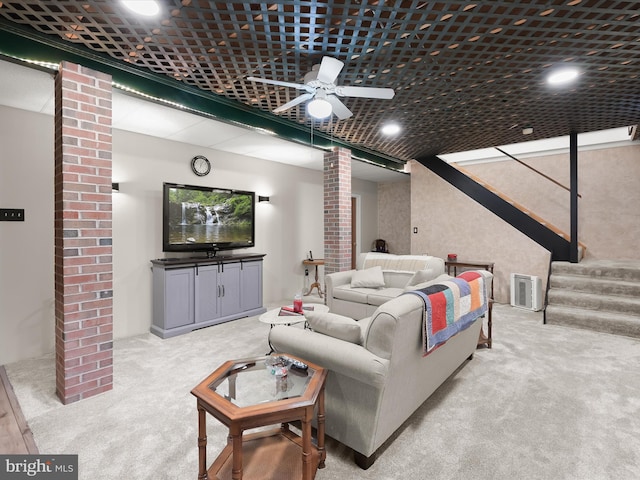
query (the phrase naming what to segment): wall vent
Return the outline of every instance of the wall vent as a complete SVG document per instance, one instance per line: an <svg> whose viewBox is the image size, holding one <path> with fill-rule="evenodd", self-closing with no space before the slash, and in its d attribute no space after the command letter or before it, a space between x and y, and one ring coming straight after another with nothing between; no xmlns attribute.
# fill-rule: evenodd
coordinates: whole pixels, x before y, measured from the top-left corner
<svg viewBox="0 0 640 480"><path fill-rule="evenodd" d="M542 310L542 283L540 277L528 275L511 273L511 305L517 307L537 311Z"/></svg>

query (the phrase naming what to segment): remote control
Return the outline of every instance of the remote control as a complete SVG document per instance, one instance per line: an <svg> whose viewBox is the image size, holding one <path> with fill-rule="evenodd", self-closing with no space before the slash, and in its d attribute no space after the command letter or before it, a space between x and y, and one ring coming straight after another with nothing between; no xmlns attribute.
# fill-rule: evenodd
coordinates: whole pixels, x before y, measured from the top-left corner
<svg viewBox="0 0 640 480"><path fill-rule="evenodd" d="M302 371L306 371L308 369L308 365L300 361L294 359L288 358L286 359L291 363L291 367L298 370Z"/></svg>

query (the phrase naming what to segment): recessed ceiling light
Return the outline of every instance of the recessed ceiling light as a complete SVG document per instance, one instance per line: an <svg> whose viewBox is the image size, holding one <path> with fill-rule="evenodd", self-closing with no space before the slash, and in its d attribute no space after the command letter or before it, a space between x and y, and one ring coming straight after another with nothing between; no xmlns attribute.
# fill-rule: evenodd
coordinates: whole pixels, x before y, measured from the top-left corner
<svg viewBox="0 0 640 480"><path fill-rule="evenodd" d="M394 135L398 134L401 130L401 126L396 123L389 123L384 125L381 129L381 133L385 135Z"/></svg>
<svg viewBox="0 0 640 480"><path fill-rule="evenodd" d="M138 14L146 16L153 16L158 14L160 10L158 3L154 0L122 0L122 4L123 4L132 11Z"/></svg>
<svg viewBox="0 0 640 480"><path fill-rule="evenodd" d="M564 69L558 70L550 74L547 78L548 83L552 85L558 85L565 84L571 82L577 78L579 73L578 69L574 68L566 68Z"/></svg>

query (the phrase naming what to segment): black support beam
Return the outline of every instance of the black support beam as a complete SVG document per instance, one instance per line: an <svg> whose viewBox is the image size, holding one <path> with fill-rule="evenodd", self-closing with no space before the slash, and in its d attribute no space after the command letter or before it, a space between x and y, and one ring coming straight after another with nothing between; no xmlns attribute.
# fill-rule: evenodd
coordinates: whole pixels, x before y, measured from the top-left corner
<svg viewBox="0 0 640 480"><path fill-rule="evenodd" d="M578 133L574 131L569 135L570 145L570 220L570 233L571 237L570 244L570 262L575 263L579 263L578 228L578 146Z"/></svg>
<svg viewBox="0 0 640 480"><path fill-rule="evenodd" d="M471 198L476 201L537 243L551 252L552 261L569 261L570 249L570 243L560 236L499 196L478 183L436 156L420 158L417 161Z"/></svg>

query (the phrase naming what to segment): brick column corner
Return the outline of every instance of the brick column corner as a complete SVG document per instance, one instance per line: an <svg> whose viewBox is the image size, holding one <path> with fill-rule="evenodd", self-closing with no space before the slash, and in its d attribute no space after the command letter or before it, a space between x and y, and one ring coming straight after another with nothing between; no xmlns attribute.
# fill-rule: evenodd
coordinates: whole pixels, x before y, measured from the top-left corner
<svg viewBox="0 0 640 480"><path fill-rule="evenodd" d="M55 317L56 393L64 405L113 389L113 339L112 204L111 193L112 171L112 89L110 76L72 63L62 62L55 80L55 228Z"/></svg>
<svg viewBox="0 0 640 480"><path fill-rule="evenodd" d="M351 237L351 150L340 147L324 154L324 241L325 274L351 269L352 242Z"/></svg>

